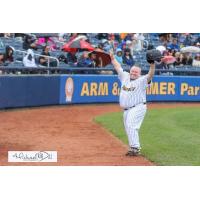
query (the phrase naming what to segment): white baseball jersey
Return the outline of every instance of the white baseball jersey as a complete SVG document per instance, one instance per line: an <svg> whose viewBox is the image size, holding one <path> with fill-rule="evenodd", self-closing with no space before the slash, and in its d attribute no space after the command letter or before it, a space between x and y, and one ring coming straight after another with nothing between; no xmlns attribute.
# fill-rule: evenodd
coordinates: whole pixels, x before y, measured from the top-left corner
<svg viewBox="0 0 200 200"><path fill-rule="evenodd" d="M148 75L146 75L142 76L135 80L131 80L130 78L130 74L128 72L124 72L122 68L121 68L119 73L118 76L121 82L121 86L120 97L119 101L122 108L129 108L138 104L146 102L146 89L148 85L148 83L147 79Z"/></svg>
<svg viewBox="0 0 200 200"><path fill-rule="evenodd" d="M127 108L127 110L125 110L123 115L124 123L125 130L127 134L130 148L131 147L140 148L139 135L139 130L144 118L147 109L146 104L142 104L147 102L146 101L146 89L148 85L148 75L142 76L135 80L131 80L130 78L130 74L126 72L125 73L121 67L119 74L118 75L118 76L121 82L120 102L120 106L123 108Z"/></svg>

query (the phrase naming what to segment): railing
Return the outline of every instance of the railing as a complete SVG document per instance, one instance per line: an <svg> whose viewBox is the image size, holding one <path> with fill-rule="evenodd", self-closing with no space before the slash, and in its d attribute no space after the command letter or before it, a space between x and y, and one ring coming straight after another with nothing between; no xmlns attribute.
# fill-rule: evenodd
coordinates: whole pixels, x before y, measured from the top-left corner
<svg viewBox="0 0 200 200"><path fill-rule="evenodd" d="M113 67L98 68L78 67L72 67L68 65L65 66L67 67L39 67L35 68L27 67L19 67L15 66L11 67L8 66L4 67L0 67L1 74L7 74L11 73L14 74L25 74L31 72L35 73L36 74L81 74L98 74L102 72L103 71L112 71L114 75L116 72ZM167 73L172 73L167 75L185 75L200 76L200 68L195 68L193 69L167 69L169 70L163 69L156 69L156 72L155 72L157 75ZM148 67L142 69L142 74L144 74L148 73L149 69ZM126 67L128 66L122 68L126 71L130 71L130 67Z"/></svg>
<svg viewBox="0 0 200 200"><path fill-rule="evenodd" d="M51 56L47 56L39 54L38 54L34 52L34 55L37 57L41 57L48 58L48 66L46 67L50 67L50 59L56 60L57 64L58 67L59 65L59 60L56 58ZM23 58L27 53L26 51L18 50L16 50L13 46L12 48L14 52L22 53L23 54ZM18 62L20 62L19 60Z"/></svg>

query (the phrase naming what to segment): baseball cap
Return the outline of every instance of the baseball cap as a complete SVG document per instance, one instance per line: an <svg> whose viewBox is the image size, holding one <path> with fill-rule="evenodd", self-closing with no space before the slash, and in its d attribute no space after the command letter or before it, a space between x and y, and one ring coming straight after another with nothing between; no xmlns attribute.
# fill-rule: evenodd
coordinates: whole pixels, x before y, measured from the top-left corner
<svg viewBox="0 0 200 200"><path fill-rule="evenodd" d="M117 48L116 51L116 53L121 52L122 52L122 49L121 48Z"/></svg>

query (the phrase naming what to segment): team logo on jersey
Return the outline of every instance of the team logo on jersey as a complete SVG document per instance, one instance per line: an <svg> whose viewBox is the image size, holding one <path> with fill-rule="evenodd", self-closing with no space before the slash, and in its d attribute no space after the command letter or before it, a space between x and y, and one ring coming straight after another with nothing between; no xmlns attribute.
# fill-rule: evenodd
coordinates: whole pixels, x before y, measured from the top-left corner
<svg viewBox="0 0 200 200"><path fill-rule="evenodd" d="M127 88L125 85L121 88L125 91L134 91L136 87L133 87Z"/></svg>
<svg viewBox="0 0 200 200"><path fill-rule="evenodd" d="M74 82L72 78L70 76L66 81L65 88L66 102L71 102L72 100L72 98L74 90Z"/></svg>

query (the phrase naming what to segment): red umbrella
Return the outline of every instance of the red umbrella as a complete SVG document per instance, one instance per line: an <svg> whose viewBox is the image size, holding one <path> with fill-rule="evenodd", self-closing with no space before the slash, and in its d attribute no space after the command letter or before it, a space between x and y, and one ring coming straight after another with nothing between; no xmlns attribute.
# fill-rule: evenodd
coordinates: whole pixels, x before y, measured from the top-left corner
<svg viewBox="0 0 200 200"><path fill-rule="evenodd" d="M176 58L172 56L165 56L162 58L162 62L166 63L167 64L173 64L176 60Z"/></svg>
<svg viewBox="0 0 200 200"><path fill-rule="evenodd" d="M111 59L109 54L99 49L97 49L95 50L90 53L89 54L90 58L92 54L95 54L96 56L96 60L99 65L101 61L102 62L102 66L104 67L111 63Z"/></svg>
<svg viewBox="0 0 200 200"><path fill-rule="evenodd" d="M94 49L94 47L89 43L82 39L80 40L78 40L75 39L65 44L62 48L63 51L68 52L75 52L79 49L84 49L88 51L93 51Z"/></svg>

